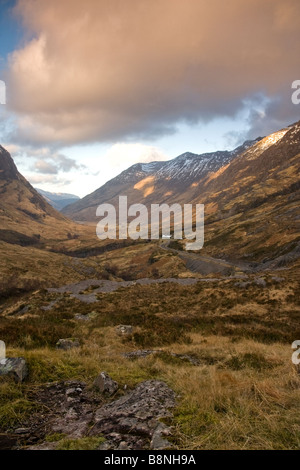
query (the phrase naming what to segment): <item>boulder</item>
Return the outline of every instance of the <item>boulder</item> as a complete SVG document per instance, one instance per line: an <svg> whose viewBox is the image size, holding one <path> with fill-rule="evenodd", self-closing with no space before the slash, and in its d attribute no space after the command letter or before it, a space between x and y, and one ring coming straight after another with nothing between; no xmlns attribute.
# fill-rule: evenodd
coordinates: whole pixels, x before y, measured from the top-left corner
<svg viewBox="0 0 300 470"><path fill-rule="evenodd" d="M100 391L102 393L109 396L113 395L118 389L118 383L111 379L107 373L105 372L101 372L94 382L94 387Z"/></svg>
<svg viewBox="0 0 300 470"><path fill-rule="evenodd" d="M125 449L125 444L129 450L138 450L149 448L150 441L152 450L172 447L165 437L171 432L170 428L161 423L159 419L173 416L171 410L175 405L175 393L165 383L160 381L151 380L139 384L134 390L119 399L101 407L96 412L94 416L94 425L90 432L90 435L96 435L103 434L106 439L106 449Z"/></svg>
<svg viewBox="0 0 300 470"><path fill-rule="evenodd" d="M22 308L13 315L20 317L18 316L22 316L26 314L29 310L30 306L25 306Z"/></svg>
<svg viewBox="0 0 300 470"><path fill-rule="evenodd" d="M30 433L30 428L18 428L14 430L14 434L25 435L29 435Z"/></svg>
<svg viewBox="0 0 300 470"><path fill-rule="evenodd" d="M65 339L59 339L57 343L56 344L56 348L58 349L67 350L75 348L80 347L80 343L78 339L74 338L69 338Z"/></svg>
<svg viewBox="0 0 300 470"><path fill-rule="evenodd" d="M188 361L189 362L193 365L196 366L200 365L200 361L196 358L192 356L185 354L172 353L171 351L170 355L173 357L180 359L184 361Z"/></svg>
<svg viewBox="0 0 300 470"><path fill-rule="evenodd" d="M88 315L76 314L74 318L77 320L82 321L89 321L91 320L89 316Z"/></svg>
<svg viewBox="0 0 300 470"><path fill-rule="evenodd" d="M267 285L266 281L264 280L266 279L260 278L256 278L255 281L254 281L257 286L265 288Z"/></svg>
<svg viewBox="0 0 300 470"><path fill-rule="evenodd" d="M126 353L123 353L122 356L129 359L135 359L147 357L147 356L161 352L160 350L137 350L135 351L130 352Z"/></svg>
<svg viewBox="0 0 300 470"><path fill-rule="evenodd" d="M0 361L0 376L9 376L13 377L16 382L21 382L27 377L28 373L26 362L24 358L5 358Z"/></svg>
<svg viewBox="0 0 300 470"><path fill-rule="evenodd" d="M120 336L127 336L132 334L133 332L133 327L130 325L118 325L115 329L116 333Z"/></svg>
<svg viewBox="0 0 300 470"><path fill-rule="evenodd" d="M78 386L76 387L71 387L67 389L65 393L66 401L69 405L70 404L80 403L83 391L82 387Z"/></svg>
<svg viewBox="0 0 300 470"><path fill-rule="evenodd" d="M153 433L150 445L150 449L157 450L164 450L169 449L173 446L172 445L165 437L170 435L170 428L167 427L164 423L160 422L159 422Z"/></svg>

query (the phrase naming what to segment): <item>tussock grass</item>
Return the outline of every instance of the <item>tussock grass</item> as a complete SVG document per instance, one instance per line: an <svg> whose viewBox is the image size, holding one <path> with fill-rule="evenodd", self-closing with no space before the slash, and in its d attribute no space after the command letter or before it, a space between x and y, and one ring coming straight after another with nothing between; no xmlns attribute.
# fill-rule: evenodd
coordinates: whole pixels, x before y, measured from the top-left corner
<svg viewBox="0 0 300 470"><path fill-rule="evenodd" d="M57 450L95 450L106 440L102 437L85 437L87 438L73 439L62 439L62 440L58 442Z"/></svg>
<svg viewBox="0 0 300 470"><path fill-rule="evenodd" d="M12 379L0 377L0 429L9 429L13 426L21 425L24 421L30 417L31 413L38 410L38 405L29 399L27 395L27 391L26 387L16 384Z"/></svg>
<svg viewBox="0 0 300 470"><path fill-rule="evenodd" d="M56 297L40 292L30 299L30 315L24 318L13 316L11 308L3 312L1 320L2 334L6 331L7 355L25 357L29 367L29 379L21 386L9 381L0 380L0 430L4 431L26 423L29 415L39 411L30 393L49 382L74 379L83 380L90 386L101 371L105 371L119 383L118 397L123 394L125 384L130 389L142 381L152 379L163 380L177 392L177 404L173 418L167 422L173 426L172 439L174 445L180 449L298 449L300 444L299 390L300 378L291 361L291 342L297 338L299 318L297 283L293 281L280 286L273 284L264 289L253 286L243 289L235 287L233 281L213 285L203 284L187 287L168 284L145 286L135 286L99 296L101 301L93 304L84 304L67 296L58 297L57 302L50 311L44 312L38 308ZM64 333L63 328L67 328L65 337L76 337L80 339L81 347L66 351L56 350L54 344ZM122 357L123 353L142 348L161 350L158 354L132 360ZM62 447L70 449L95 445L89 441L71 442L63 435L56 439ZM130 324L134 326L134 334L125 338L118 336L114 330L117 324ZM95 311L90 322L79 322L72 319L76 313L87 314ZM196 366L178 355L191 357L198 362Z"/></svg>

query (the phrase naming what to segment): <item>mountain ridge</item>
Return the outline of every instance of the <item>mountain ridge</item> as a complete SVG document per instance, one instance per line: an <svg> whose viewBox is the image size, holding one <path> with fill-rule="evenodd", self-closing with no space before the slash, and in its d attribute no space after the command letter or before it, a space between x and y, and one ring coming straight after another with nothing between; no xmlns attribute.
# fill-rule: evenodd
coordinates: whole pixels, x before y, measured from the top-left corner
<svg viewBox="0 0 300 470"><path fill-rule="evenodd" d="M91 194L74 204L65 208L63 213L77 221L97 224L96 210L99 205L105 203L113 204L118 212L118 199L120 195L128 197L128 205L139 203L149 206L156 203L205 204L205 237L204 250L211 256L252 260L259 263L265 258L281 256L286 250L293 252L300 242L300 210L299 206L300 196L300 121L292 125L266 136L244 144L231 152L218 152L199 156L188 152L171 161L157 163L149 167L137 164L126 170Z"/></svg>
<svg viewBox="0 0 300 470"><path fill-rule="evenodd" d="M37 192L43 196L49 204L57 210L60 211L65 207L70 204L80 199L80 197L76 195L67 193L56 193L43 190L39 188L34 188Z"/></svg>
<svg viewBox="0 0 300 470"><path fill-rule="evenodd" d="M6 237L9 232L14 240L14 233L17 239L21 239L25 236L39 239L59 238L73 228L75 224L49 204L44 197L37 192L34 188L18 170L9 152L0 145L0 213L1 233L0 240L6 241L10 239Z"/></svg>
<svg viewBox="0 0 300 470"><path fill-rule="evenodd" d="M220 151L201 154L195 154L191 152L186 152L173 159L161 162L137 163L131 166L90 194L76 202L65 207L62 211L64 214L76 221L96 221L96 209L99 204L112 201L115 202L118 195L128 195L129 202L136 202L134 197L128 194L128 190L132 191L131 185L135 191L145 188L144 197L150 195L153 182L159 180L163 180L166 187L165 193L172 192L171 197L175 192L180 193L185 185L193 182L210 172L215 171L227 164L238 155L255 143L263 139L260 137L252 141L247 140L235 149L231 151ZM165 196L160 202L167 202L169 197ZM174 183L176 187L174 192Z"/></svg>

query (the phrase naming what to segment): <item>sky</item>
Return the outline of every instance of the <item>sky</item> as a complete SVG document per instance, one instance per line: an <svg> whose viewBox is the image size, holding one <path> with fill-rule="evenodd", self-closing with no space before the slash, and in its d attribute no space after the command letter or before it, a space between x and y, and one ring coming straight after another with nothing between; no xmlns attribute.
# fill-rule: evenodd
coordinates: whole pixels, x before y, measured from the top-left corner
<svg viewBox="0 0 300 470"><path fill-rule="evenodd" d="M0 80L5 81L7 90L6 105L0 105L0 144L10 151L21 172L34 186L53 192L75 193L81 197L93 191L134 163L170 159L188 151L199 154L212 151L235 148L245 140L269 134L299 120L299 107L291 103L291 84L300 77L299 59L300 43L300 0L195 0L39 0L0 0Z"/></svg>

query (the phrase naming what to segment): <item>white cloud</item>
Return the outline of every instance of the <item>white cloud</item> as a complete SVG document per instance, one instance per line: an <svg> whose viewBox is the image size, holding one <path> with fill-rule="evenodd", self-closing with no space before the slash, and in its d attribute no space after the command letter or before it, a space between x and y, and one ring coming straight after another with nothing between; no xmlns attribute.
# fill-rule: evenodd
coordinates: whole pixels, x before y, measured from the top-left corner
<svg viewBox="0 0 300 470"><path fill-rule="evenodd" d="M108 161L111 168L115 173L115 170L122 171L127 168L136 163L147 163L155 161L165 161L171 158L161 150L153 146L149 146L139 143L117 143L112 146L107 152L105 156L105 161Z"/></svg>
<svg viewBox="0 0 300 470"><path fill-rule="evenodd" d="M99 146L99 151L95 152L92 157L85 147L76 147L76 151L71 148L65 148L62 152L58 152L46 146L36 148L31 146L21 146L13 144L2 144L12 155L17 165L19 170L29 181L32 185L37 185L42 189L54 192L68 192L84 196L95 190L120 173L136 163L148 163L154 161L162 161L169 160L171 157L157 147L138 143L126 143L120 142L103 151Z"/></svg>
<svg viewBox="0 0 300 470"><path fill-rule="evenodd" d="M34 165L34 169L38 172L44 174L56 174L58 173L58 169L52 164L48 162L45 160L37 160Z"/></svg>
<svg viewBox="0 0 300 470"><path fill-rule="evenodd" d="M40 185L44 186L40 189L46 188L44 189L47 190L55 192L57 189L57 187L63 187L68 185L72 182L71 181L67 179L57 177L57 175L45 174L39 174L27 172L24 175L29 182L34 186Z"/></svg>

